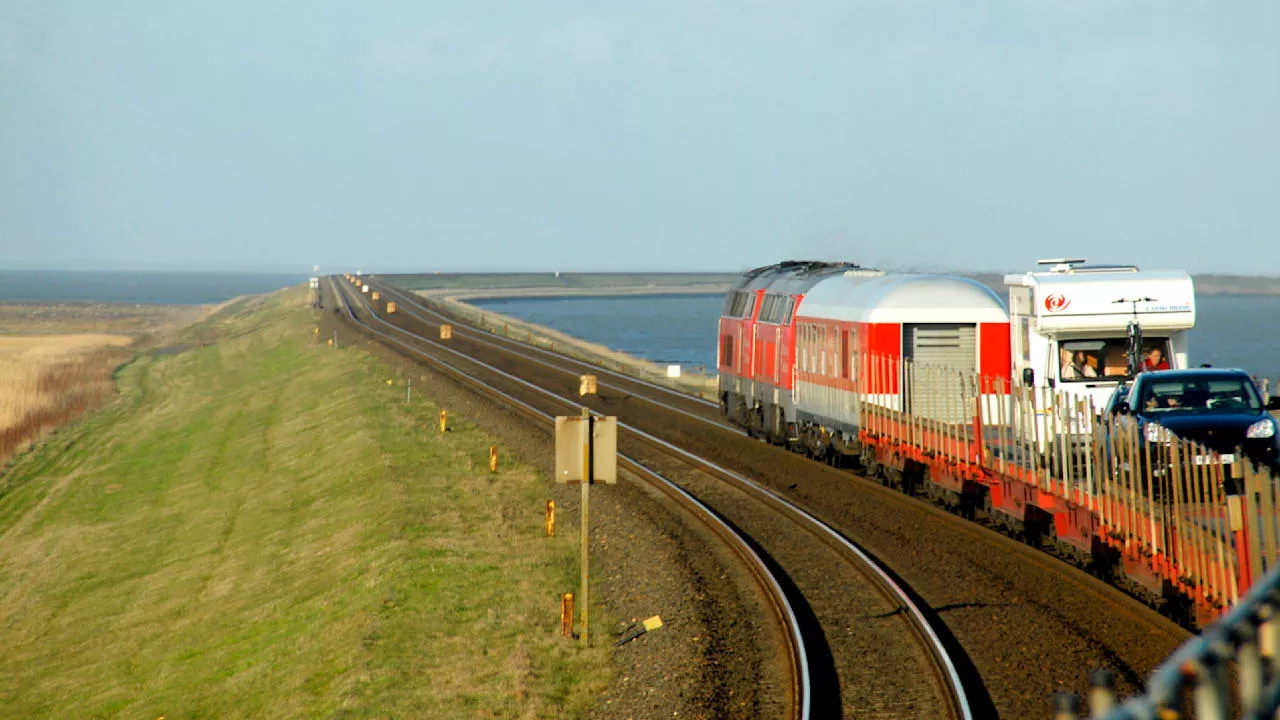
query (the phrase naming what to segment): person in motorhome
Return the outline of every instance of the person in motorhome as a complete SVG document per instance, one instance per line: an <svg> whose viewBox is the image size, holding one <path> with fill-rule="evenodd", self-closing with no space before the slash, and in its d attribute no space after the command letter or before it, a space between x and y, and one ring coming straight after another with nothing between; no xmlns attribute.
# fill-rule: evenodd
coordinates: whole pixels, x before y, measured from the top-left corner
<svg viewBox="0 0 1280 720"><path fill-rule="evenodd" d="M1146 351L1142 365L1142 371L1148 371L1167 370L1171 367L1164 358L1163 350L1158 346L1152 346Z"/></svg>
<svg viewBox="0 0 1280 720"><path fill-rule="evenodd" d="M1064 380L1076 380L1097 377L1097 372L1089 362L1085 352L1077 350L1073 353L1070 349L1060 347L1060 355L1062 362L1060 378Z"/></svg>

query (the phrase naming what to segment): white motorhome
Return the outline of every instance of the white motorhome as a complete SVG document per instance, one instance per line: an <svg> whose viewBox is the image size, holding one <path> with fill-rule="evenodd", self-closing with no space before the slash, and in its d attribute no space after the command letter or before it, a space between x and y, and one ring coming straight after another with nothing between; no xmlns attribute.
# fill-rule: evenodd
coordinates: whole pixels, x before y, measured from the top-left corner
<svg viewBox="0 0 1280 720"><path fill-rule="evenodd" d="M1040 388L1051 387L1100 407L1119 383L1131 377L1128 356L1128 327L1133 320L1141 327L1143 356L1157 347L1171 369L1188 367L1187 331L1195 325L1195 303L1192 279L1185 271L1143 271L1133 266L1087 266L1082 259L1039 260L1039 264L1052 266L1045 271L1006 275L1004 281L1009 290L1013 384Z"/></svg>

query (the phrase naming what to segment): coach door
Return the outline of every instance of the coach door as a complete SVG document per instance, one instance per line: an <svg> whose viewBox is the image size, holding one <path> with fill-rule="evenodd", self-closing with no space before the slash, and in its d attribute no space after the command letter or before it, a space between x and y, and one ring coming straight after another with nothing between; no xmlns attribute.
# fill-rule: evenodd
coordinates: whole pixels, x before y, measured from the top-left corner
<svg viewBox="0 0 1280 720"><path fill-rule="evenodd" d="M971 324L904 324L904 356L912 362L912 371L903 388L905 401L909 409L916 414L931 419L952 423L963 423L969 420L964 394L967 381L976 369L976 327Z"/></svg>

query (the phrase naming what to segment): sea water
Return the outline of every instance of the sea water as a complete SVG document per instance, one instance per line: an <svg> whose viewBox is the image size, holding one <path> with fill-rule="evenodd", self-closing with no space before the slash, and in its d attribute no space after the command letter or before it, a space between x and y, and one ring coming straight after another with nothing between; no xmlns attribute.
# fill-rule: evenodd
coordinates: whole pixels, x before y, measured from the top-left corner
<svg viewBox="0 0 1280 720"><path fill-rule="evenodd" d="M309 276L296 273L137 272L23 271L0 270L0 302L27 303L75 302L192 305L218 303L241 295L262 293L306 282Z"/></svg>

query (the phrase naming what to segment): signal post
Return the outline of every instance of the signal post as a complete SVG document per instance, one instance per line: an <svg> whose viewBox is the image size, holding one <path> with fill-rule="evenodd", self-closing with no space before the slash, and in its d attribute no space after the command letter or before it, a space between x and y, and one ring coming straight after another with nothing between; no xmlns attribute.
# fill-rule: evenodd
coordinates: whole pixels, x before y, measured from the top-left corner
<svg viewBox="0 0 1280 720"><path fill-rule="evenodd" d="M582 641L589 646L589 488L594 481L616 484L616 452L617 417L593 416L585 406L580 417L562 416L556 418L556 481L563 483L580 482L581 488L581 573L579 600L582 620Z"/></svg>

